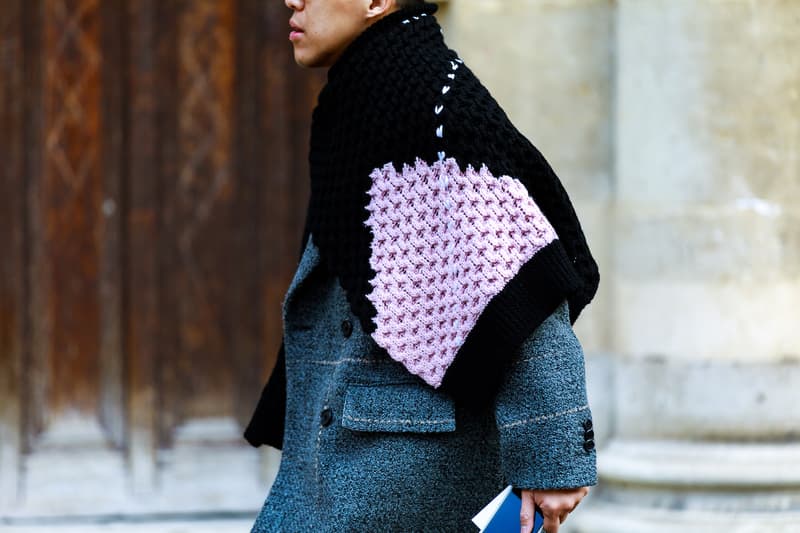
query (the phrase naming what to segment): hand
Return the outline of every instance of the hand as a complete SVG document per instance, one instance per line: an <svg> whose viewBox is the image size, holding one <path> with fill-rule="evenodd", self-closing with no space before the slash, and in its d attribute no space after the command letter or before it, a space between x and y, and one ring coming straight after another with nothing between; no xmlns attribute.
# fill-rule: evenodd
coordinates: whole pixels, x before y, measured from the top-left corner
<svg viewBox="0 0 800 533"><path fill-rule="evenodd" d="M547 533L557 533L561 523L565 521L568 514L574 510L580 502L589 492L589 487L549 490L533 490L521 489L521 495L522 505L520 513L521 533L531 533L533 525L535 505L538 505L544 517L543 529Z"/></svg>

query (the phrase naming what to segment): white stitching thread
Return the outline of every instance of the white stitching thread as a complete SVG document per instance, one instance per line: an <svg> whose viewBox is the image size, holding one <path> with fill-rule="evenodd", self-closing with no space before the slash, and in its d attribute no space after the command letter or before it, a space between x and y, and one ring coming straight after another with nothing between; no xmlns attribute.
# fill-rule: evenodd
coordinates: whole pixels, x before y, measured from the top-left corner
<svg viewBox="0 0 800 533"><path fill-rule="evenodd" d="M453 418L447 419L422 420L400 419L384 419L362 418L353 417L349 415L344 415L343 417L356 422L364 422L377 423L375 422L390 423L417 424L419 423L424 424L434 424L451 423L455 421Z"/></svg>
<svg viewBox="0 0 800 533"><path fill-rule="evenodd" d="M454 61L450 60L452 70L454 71L459 67L458 63L464 63L458 56ZM440 124L436 129L435 134L437 138L443 138L443 124ZM441 91L441 95L444 95L448 93L451 87L450 85L443 85ZM439 115L444 106L443 104L437 104L434 109L435 114ZM444 160L445 156L445 151L438 151L438 156L440 161ZM447 76L450 80L454 80L455 76L455 73L448 73Z"/></svg>
<svg viewBox="0 0 800 533"><path fill-rule="evenodd" d="M424 13L419 16L413 16L411 17L415 20L420 20L420 17L424 17L428 15L425 13ZM408 24L412 21L409 19L405 19L401 22L404 24Z"/></svg>
<svg viewBox="0 0 800 533"><path fill-rule="evenodd" d="M500 430L518 425L537 422L551 419L585 410L589 408L588 403L582 406L551 414L539 416L531 419L520 420L513 422L504 424L499 426Z"/></svg>
<svg viewBox="0 0 800 533"><path fill-rule="evenodd" d="M337 365L344 362L369 363L385 363L391 361L385 360L377 360L362 358L341 358L343 359L333 361L327 360L311 360L308 362L312 363L332 365Z"/></svg>
<svg viewBox="0 0 800 533"><path fill-rule="evenodd" d="M319 424L318 434L316 440L315 463L315 473L317 481L318 489L317 495L319 496L323 488L321 483L320 474L320 461L321 437L323 428L323 424ZM323 403L323 409L329 409L328 401L331 396L331 392L334 386L335 380L334 379L336 370L334 368L334 374L329 381L328 386ZM340 344L344 343L344 339L340 339Z"/></svg>

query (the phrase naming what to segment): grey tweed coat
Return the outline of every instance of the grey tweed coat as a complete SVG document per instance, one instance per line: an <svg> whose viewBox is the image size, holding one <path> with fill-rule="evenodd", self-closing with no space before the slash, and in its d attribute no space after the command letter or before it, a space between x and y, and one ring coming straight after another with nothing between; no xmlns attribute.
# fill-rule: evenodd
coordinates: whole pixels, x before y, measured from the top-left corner
<svg viewBox="0 0 800 533"><path fill-rule="evenodd" d="M493 405L480 412L468 411L381 352L350 310L340 283L323 268L311 234L282 305L287 379L287 400L281 462L276 479L253 526L251 533L327 531L476 531L469 519L508 484L523 488L563 488L596 485L596 463L591 412L587 401L583 350L570 325L568 304L565 300L519 349Z"/></svg>

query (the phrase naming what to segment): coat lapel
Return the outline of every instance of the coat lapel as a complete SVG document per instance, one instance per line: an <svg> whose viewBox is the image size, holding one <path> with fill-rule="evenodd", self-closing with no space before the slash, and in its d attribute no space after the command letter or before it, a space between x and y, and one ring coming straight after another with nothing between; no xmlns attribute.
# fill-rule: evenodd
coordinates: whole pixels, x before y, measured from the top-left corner
<svg viewBox="0 0 800 533"><path fill-rule="evenodd" d="M294 276L288 288L282 303L282 314L284 322L286 321L287 312L292 301L293 297L297 290L320 263L320 257L318 248L312 242L313 235L309 234L306 245Z"/></svg>

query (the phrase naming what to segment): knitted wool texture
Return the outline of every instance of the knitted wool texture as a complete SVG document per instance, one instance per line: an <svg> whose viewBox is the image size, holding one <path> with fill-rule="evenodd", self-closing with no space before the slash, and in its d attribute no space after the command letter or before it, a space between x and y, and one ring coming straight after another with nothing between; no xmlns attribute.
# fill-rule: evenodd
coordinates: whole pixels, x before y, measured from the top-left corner
<svg viewBox="0 0 800 533"><path fill-rule="evenodd" d="M455 51L448 48L435 16L435 3L398 10L377 21L356 38L333 65L313 111L310 144L311 193L304 240L312 232L325 266L339 278L353 312L382 349L432 386L442 388L465 402L485 403L492 397L512 353L566 297L573 323L597 290L599 275L572 204L559 179L540 152L515 128L499 105Z"/></svg>
<svg viewBox="0 0 800 533"><path fill-rule="evenodd" d="M494 177L484 165L477 173L470 165L464 173L452 157L430 165L417 158L414 168L404 164L402 174L389 164L372 173L371 201L367 208L371 213L366 222L373 232L371 265L377 274L371 283L375 289L367 296L377 309L375 339L394 358L435 388L439 386L448 367L489 301L514 277L524 263L556 238L555 231L520 182L508 176Z"/></svg>

